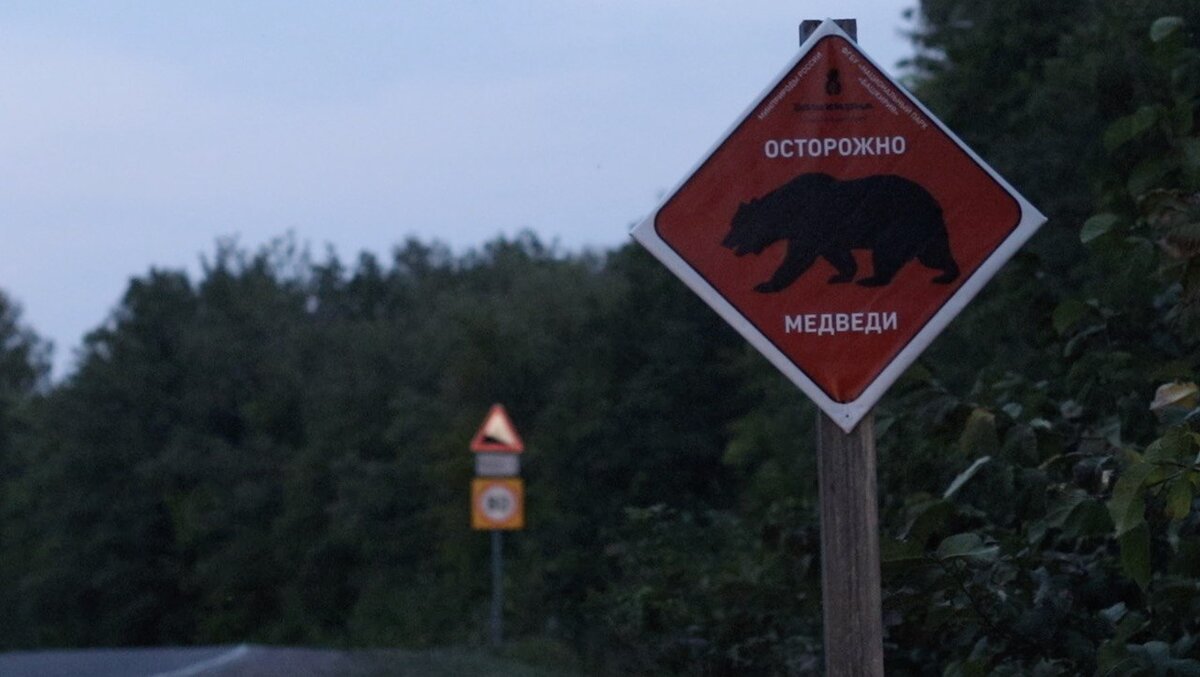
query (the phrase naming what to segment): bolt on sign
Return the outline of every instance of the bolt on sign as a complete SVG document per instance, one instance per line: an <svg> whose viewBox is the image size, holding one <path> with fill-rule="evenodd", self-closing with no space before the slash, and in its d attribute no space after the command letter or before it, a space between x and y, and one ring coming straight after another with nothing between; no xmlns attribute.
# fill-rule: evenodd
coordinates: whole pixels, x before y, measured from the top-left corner
<svg viewBox="0 0 1200 677"><path fill-rule="evenodd" d="M833 21L825 20L803 44L798 55L655 212L633 229L632 235L737 330L848 432L1046 218L865 54Z"/></svg>

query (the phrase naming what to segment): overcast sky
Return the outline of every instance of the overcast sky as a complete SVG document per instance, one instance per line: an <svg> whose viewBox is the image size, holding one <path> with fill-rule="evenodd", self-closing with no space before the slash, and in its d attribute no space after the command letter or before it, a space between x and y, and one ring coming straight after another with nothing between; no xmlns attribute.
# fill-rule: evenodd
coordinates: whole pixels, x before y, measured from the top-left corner
<svg viewBox="0 0 1200 677"><path fill-rule="evenodd" d="M860 45L886 69L911 53L903 11L916 0L661 0L394 1L207 0L203 2L7 0L0 6L0 158L0 287L24 307L24 321L55 344L56 375L67 373L82 336L105 320L130 280L153 267L193 270L219 237L234 236L251 249L289 231L319 254L331 244L345 261L366 249L385 256L408 236L445 242L457 252L527 228L569 250L613 247L682 178L796 53L798 20L832 15L858 18Z"/></svg>

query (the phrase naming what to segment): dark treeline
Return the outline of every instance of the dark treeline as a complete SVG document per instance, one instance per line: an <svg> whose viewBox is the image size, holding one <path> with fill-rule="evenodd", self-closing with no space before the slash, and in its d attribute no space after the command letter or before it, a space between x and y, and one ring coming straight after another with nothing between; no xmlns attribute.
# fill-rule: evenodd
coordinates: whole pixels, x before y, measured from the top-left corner
<svg viewBox="0 0 1200 677"><path fill-rule="evenodd" d="M488 582L486 540L469 530L467 494L474 462L466 446L491 402L504 402L526 436L531 530L512 538L512 607L536 610L517 624L526 633L549 623L572 633L584 631L583 605L605 577L601 534L621 524L623 507L665 503L694 510L734 506L734 478L721 463L728 425L748 410L754 400L731 367L746 352L729 330L644 254L629 248L605 257L561 256L528 235L456 259L438 247L409 242L385 265L366 255L348 269L332 255L318 264L286 240L253 254L222 244L195 283L182 273L155 271L133 281L110 321L87 337L75 374L48 392L36 393L36 340L14 333L14 391L34 395L11 415L25 420L6 442L4 571L8 571L6 644L147 644L204 641L423 643L457 641L477 631Z"/></svg>
<svg viewBox="0 0 1200 677"><path fill-rule="evenodd" d="M644 252L632 246L597 254L563 253L527 234L457 256L439 246L410 240L387 260L314 257L288 238L256 251L220 243L197 277L159 269L134 279L109 320L88 336L71 376L48 385L46 348L6 299L0 303L0 648L257 641L383 647L483 642L488 599L487 537L468 528L469 440L491 403L504 402L527 443L528 528L507 538L507 634L541 656L579 657L590 669L653 674L803 674L820 669L820 624L812 408L792 386ZM924 101L1052 219L891 392L878 409L888 674L1200 674L1200 509L1200 420L1195 383L1200 379L1200 8L1192 2L923 1L910 82Z"/></svg>

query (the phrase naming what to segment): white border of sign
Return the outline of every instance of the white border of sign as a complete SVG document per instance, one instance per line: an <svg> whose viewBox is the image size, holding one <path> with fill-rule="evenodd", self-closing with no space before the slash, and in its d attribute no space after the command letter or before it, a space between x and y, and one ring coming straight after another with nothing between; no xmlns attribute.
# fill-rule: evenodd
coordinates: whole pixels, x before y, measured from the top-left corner
<svg viewBox="0 0 1200 677"><path fill-rule="evenodd" d="M660 210L801 61L820 39L832 35L854 42L832 19L826 19L804 42L797 55L767 87L645 220L632 229L631 235L655 256L794 383L846 432L851 431L891 386L1003 265L1034 233L1047 219L966 145L921 103L914 98L867 54L859 52L924 114L972 158L1015 199L1020 208L1021 218L1016 228L987 258L855 400L843 404L833 400L712 287L655 232L654 224Z"/></svg>

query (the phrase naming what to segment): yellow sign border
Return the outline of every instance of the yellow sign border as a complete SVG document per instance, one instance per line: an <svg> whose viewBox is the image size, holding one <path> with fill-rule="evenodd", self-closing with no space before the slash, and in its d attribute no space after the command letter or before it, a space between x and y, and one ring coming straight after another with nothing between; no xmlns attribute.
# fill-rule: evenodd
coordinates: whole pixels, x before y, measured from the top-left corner
<svg viewBox="0 0 1200 677"><path fill-rule="evenodd" d="M522 530L525 526L524 485L523 480L519 478L473 478L471 488L471 525L473 530ZM502 486L508 489L516 502L516 507L511 516L504 520L495 520L486 515L481 504L484 493L493 486Z"/></svg>

